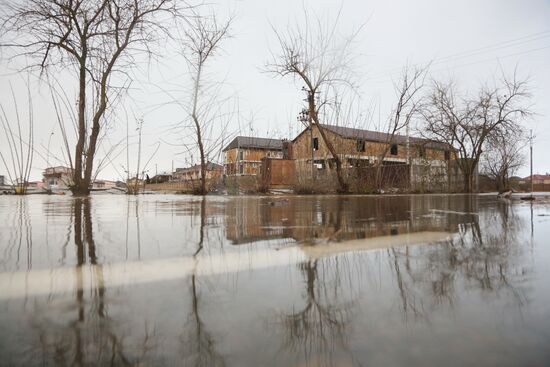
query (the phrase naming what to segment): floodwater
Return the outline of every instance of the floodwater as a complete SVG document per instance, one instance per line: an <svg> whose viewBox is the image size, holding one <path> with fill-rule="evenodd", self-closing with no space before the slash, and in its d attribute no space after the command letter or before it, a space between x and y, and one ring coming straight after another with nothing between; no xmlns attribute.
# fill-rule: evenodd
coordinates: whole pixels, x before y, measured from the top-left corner
<svg viewBox="0 0 550 367"><path fill-rule="evenodd" d="M55 196L0 197L0 366L60 365L205 366L470 366L550 366L550 199L541 198L534 203L500 200L490 196L437 195L369 197L357 196L219 197L94 195L87 199Z"/></svg>

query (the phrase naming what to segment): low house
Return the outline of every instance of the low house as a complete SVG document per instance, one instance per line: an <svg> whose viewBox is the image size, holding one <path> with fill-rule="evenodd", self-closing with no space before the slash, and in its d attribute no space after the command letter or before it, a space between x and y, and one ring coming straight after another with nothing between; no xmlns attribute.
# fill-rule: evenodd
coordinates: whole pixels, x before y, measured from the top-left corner
<svg viewBox="0 0 550 367"><path fill-rule="evenodd" d="M163 173L159 173L152 177L146 176L146 183L150 184L157 183L164 183L169 181L172 180L173 176L171 173L165 172L161 172Z"/></svg>
<svg viewBox="0 0 550 367"><path fill-rule="evenodd" d="M92 190L104 190L111 189L117 187L117 183L116 181L104 180L94 180L91 187Z"/></svg>
<svg viewBox="0 0 550 367"><path fill-rule="evenodd" d="M27 182L26 185L27 189L42 189L45 185L46 184L42 181L29 181L31 182Z"/></svg>
<svg viewBox="0 0 550 367"><path fill-rule="evenodd" d="M545 175L539 174L535 174L532 176L528 176L524 178L519 181L520 184L531 184L531 179L533 183L533 185L544 185L542 184L550 185L550 174L543 174Z"/></svg>
<svg viewBox="0 0 550 367"><path fill-rule="evenodd" d="M173 181L180 182L192 181L196 181L200 180L201 176L201 165L197 164L190 167L184 168L177 168L173 174ZM224 166L211 162L207 162L205 176L207 180L217 179L223 175Z"/></svg>
<svg viewBox="0 0 550 367"><path fill-rule="evenodd" d="M145 181L141 179L135 177L133 178L129 178L126 182L126 188L131 191L134 190L138 190L143 188L145 184Z"/></svg>
<svg viewBox="0 0 550 367"><path fill-rule="evenodd" d="M69 189L73 182L73 169L68 167L60 166L55 167L47 167L43 173L43 177L44 187L48 189L59 189L64 190Z"/></svg>
<svg viewBox="0 0 550 367"><path fill-rule="evenodd" d="M384 167L392 165L401 165L392 170L405 173L407 187L414 188L415 184L423 180L422 176L442 176L437 179L447 181L447 171L450 160L457 158L454 150L447 144L426 139L400 135L392 135L381 132L330 125L321 125L327 138L331 143L342 163L344 169L372 166L381 159ZM312 168L316 174L336 169L334 159L325 143L318 128L314 126L303 131L293 140L293 156L295 160L297 173L311 172ZM429 167L426 172L425 167Z"/></svg>
<svg viewBox="0 0 550 367"><path fill-rule="evenodd" d="M225 161L224 163L225 175L230 176L259 175L262 158L283 158L283 140L276 139L238 136L229 143L223 150L225 154Z"/></svg>

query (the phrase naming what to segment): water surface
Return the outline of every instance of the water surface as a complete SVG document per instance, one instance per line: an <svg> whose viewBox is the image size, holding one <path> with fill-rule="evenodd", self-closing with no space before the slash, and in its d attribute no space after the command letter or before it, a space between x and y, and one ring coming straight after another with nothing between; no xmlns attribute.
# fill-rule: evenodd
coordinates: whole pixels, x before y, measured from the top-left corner
<svg viewBox="0 0 550 367"><path fill-rule="evenodd" d="M264 366L447 365L549 366L550 362L550 250L550 201L541 199L533 204L481 196L444 195L371 197L359 196L250 197L126 196L95 195L87 199L54 196L0 197L0 365L107 365Z"/></svg>

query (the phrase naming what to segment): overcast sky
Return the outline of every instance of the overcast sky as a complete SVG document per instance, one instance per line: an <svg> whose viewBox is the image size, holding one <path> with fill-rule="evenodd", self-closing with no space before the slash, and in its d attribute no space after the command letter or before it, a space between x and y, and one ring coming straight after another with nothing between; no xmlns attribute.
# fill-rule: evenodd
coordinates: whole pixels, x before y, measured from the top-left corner
<svg viewBox="0 0 550 367"><path fill-rule="evenodd" d="M550 115L550 0L466 0L462 1L420 0L379 1L343 0L339 32L346 34L364 23L355 50L357 57L356 73L360 86L359 91L365 111L372 107L374 101L380 108L380 116L386 115L393 100L392 81L398 78L400 69L406 64L421 65L431 61L430 77L437 79L455 79L465 93L474 92L483 83L489 81L502 70L510 75L516 66L520 76L529 76L536 114L527 125L536 132L534 171L540 173L550 172L550 130L547 123ZM334 16L342 4L332 0L306 0L302 2L293 0L229 0L218 3L219 16L235 15L230 38L223 43L223 51L210 66L210 77L224 79L223 95L232 97L236 112L231 122L233 130L240 129L242 135L292 138L300 129L295 117L302 107L301 86L290 79L281 79L265 72L264 66L277 46L272 28L285 29L287 25L302 21L303 5L322 17ZM166 89L179 98L185 98L190 81L183 59L171 50L165 50L166 58L134 73L136 77L125 103L130 119L131 128L135 129L134 117L143 118L144 160L148 160L160 143L160 147L148 166L149 173L169 171L173 160L175 168L198 162L197 154L192 155L179 145L187 136L171 129L185 118L183 110L170 102ZM52 164L62 164L61 136L46 89L31 81L35 116L35 145L41 154L35 156L31 180L39 180L48 160ZM0 100L11 114L10 81L17 95L24 97L25 89L21 77L13 74L16 64L7 65L4 59L0 65ZM121 148L121 154L98 175L105 179L123 179L126 154ZM119 142L126 135L126 120L118 118L110 129L106 147ZM130 154L131 166L135 165L136 146L134 133ZM0 149L6 153L6 138L0 134ZM70 96L74 96L74 86L67 83L65 89ZM528 175L527 166L519 174ZM5 173L4 167L0 165L0 175ZM100 150L99 157L104 156L104 150Z"/></svg>

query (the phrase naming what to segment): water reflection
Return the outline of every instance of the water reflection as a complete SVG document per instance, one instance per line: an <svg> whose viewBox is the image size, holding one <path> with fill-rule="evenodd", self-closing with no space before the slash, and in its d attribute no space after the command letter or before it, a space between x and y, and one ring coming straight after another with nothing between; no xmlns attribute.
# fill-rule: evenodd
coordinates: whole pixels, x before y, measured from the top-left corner
<svg viewBox="0 0 550 367"><path fill-rule="evenodd" d="M190 310L185 327L186 333L183 339L184 355L185 364L192 366L224 366L225 364L222 356L216 350L216 343L213 336L208 329L201 317L200 309L202 304L201 295L199 288L200 284L196 270L197 265L200 260L199 255L204 248L205 234L205 228L207 220L206 202L206 198L202 197L200 204L200 210L199 239L193 256L194 264L194 270L190 277L190 293L191 305Z"/></svg>
<svg viewBox="0 0 550 367"><path fill-rule="evenodd" d="M294 365L447 364L530 362L535 365L546 359L545 351L536 347L550 340L543 331L550 327L546 312L532 313L550 301L543 269L549 268L550 256L543 256L537 267L533 257L537 247L537 217L531 214L531 206L471 196L236 198L144 197L88 198L15 198L8 204L0 202L1 258L0 289L7 290L19 279L18 291L0 299L0 354L7 365L69 364L74 365L147 365L174 364L194 366L247 365ZM47 288L45 293L31 291L38 273ZM528 335L519 343L503 337L508 331ZM378 251L363 251L366 243L380 243ZM529 349L531 353L509 357L517 348ZM413 353L409 347L412 340L423 353ZM426 245L409 246L411 237ZM544 203L532 210L545 211L550 206ZM493 349L500 353L485 355L482 350ZM428 233L444 233L445 237L429 237ZM497 334L488 322L499 323ZM441 336L441 329L453 336Z"/></svg>
<svg viewBox="0 0 550 367"><path fill-rule="evenodd" d="M87 199L76 199L71 201L71 209L70 222L74 223L74 249L76 261L74 268L76 282L74 286L73 299L65 297L58 299L52 294L47 299L37 298L23 304L24 313L30 318L22 327L30 327L17 340L22 339L23 345L14 346L8 343L10 354L2 353L8 365L33 365L43 361L60 365L131 365L142 358L132 359L125 355L124 338L119 327L109 317L108 306L110 302L103 280L103 266L98 262L97 249L94 239L94 231L92 219L92 201ZM21 300L11 300L4 307L13 312L20 304ZM84 292L85 278L91 283L90 292ZM143 341L142 354L146 353L149 335ZM2 335L2 340L10 342L9 335ZM65 252L67 247L65 242L62 246ZM91 269L94 274L84 274ZM95 266L85 267L87 263ZM21 353L14 354L16 350ZM17 330L11 331L17 334Z"/></svg>
<svg viewBox="0 0 550 367"><path fill-rule="evenodd" d="M284 328L283 335L282 348L287 353L303 356L306 365L335 365L334 353L341 350L348 351L347 340L349 336L348 332L353 302L341 302L339 287L341 279L331 279L329 275L338 276L339 269L333 261L331 265L319 260L300 263L299 268L304 278L303 307L299 307L288 314L283 314L279 316L280 327ZM319 267L323 267L322 272L324 276L319 278Z"/></svg>
<svg viewBox="0 0 550 367"><path fill-rule="evenodd" d="M458 200L456 198L439 196L424 196L400 197L396 196L383 198L369 197L318 198L300 197L292 200L284 199L261 198L256 200L237 198L228 202L226 206L226 217L227 237L234 245L250 243L268 239L289 239L302 243L314 243L329 240L338 241L434 230L456 232L460 224L468 223L477 215L476 210L477 201L467 196ZM451 208L460 215L447 215Z"/></svg>

